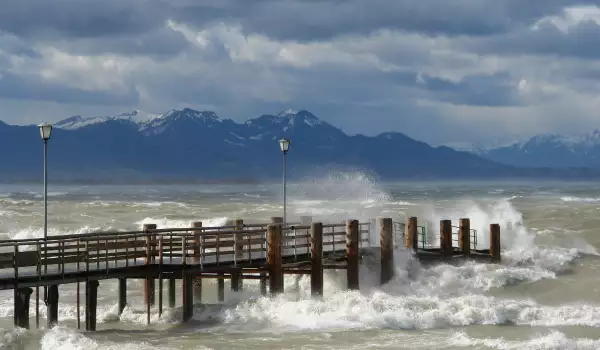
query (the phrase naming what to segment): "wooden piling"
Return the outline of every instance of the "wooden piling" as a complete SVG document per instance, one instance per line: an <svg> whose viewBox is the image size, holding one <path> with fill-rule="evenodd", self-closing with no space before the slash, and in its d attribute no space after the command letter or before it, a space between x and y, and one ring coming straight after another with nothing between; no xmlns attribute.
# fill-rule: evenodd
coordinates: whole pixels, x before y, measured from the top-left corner
<svg viewBox="0 0 600 350"><path fill-rule="evenodd" d="M442 256L447 258L452 256L452 225L451 220L440 220L440 251Z"/></svg>
<svg viewBox="0 0 600 350"><path fill-rule="evenodd" d="M225 285L224 276L226 276L222 273L220 273L218 274L219 278L217 280L217 289L218 301L220 302L224 302L224 295Z"/></svg>
<svg viewBox="0 0 600 350"><path fill-rule="evenodd" d="M244 258L244 238L243 234L235 234L235 248L236 263L239 264ZM231 283L231 288L235 291L239 291L243 289L243 285L242 270L232 274ZM237 219L233 222L236 227L235 230L244 230L244 224L243 219Z"/></svg>
<svg viewBox="0 0 600 350"><path fill-rule="evenodd" d="M120 317L127 304L127 279L125 278L119 278L118 281L118 314Z"/></svg>
<svg viewBox="0 0 600 350"><path fill-rule="evenodd" d="M268 279L266 275L267 274L261 273L260 276L260 291L262 296L266 296L267 294L267 285Z"/></svg>
<svg viewBox="0 0 600 350"><path fill-rule="evenodd" d="M231 277L230 282L231 286L231 291L235 292L239 292L243 289L242 282L242 273L241 268L240 270L231 272Z"/></svg>
<svg viewBox="0 0 600 350"><path fill-rule="evenodd" d="M239 264L239 261L243 259L244 253L244 246L243 235L241 234L236 234L235 237L235 252L236 260ZM238 219L234 220L234 222L235 227L236 226L235 230L241 230L244 228L244 224L243 219Z"/></svg>
<svg viewBox="0 0 600 350"><path fill-rule="evenodd" d="M322 259L323 251L323 226L321 222L316 222L311 224L311 229L310 233L311 237L310 247L311 261L311 295L314 297L323 295L323 263Z"/></svg>
<svg viewBox="0 0 600 350"><path fill-rule="evenodd" d="M270 224L267 228L267 244L268 248L267 257L267 263L269 270L269 287L271 295L275 295L284 292L284 280L282 262L282 224Z"/></svg>
<svg viewBox="0 0 600 350"><path fill-rule="evenodd" d="M100 283L96 280L86 282L86 331L96 331L97 307L97 292L99 284Z"/></svg>
<svg viewBox="0 0 600 350"><path fill-rule="evenodd" d="M29 329L30 325L29 320L29 315L30 297L33 292L33 288L25 287L23 288L18 288L16 292L16 297L14 301L15 326L18 327Z"/></svg>
<svg viewBox="0 0 600 350"><path fill-rule="evenodd" d="M144 284L144 300L146 304L150 305L154 305L155 301L155 282L153 277L147 277ZM153 264L153 235L149 234L146 237L146 256L144 261L146 265ZM143 232L148 232L157 228L157 224L143 224Z"/></svg>
<svg viewBox="0 0 600 350"><path fill-rule="evenodd" d="M201 264L201 243L200 234L203 232L200 230L198 231L194 231L194 264L199 265ZM194 299L200 302L202 299L202 278L195 278L193 287ZM199 221L197 222L193 222L192 225L193 228L201 228L203 223Z"/></svg>
<svg viewBox="0 0 600 350"><path fill-rule="evenodd" d="M466 256L470 256L471 248L471 236L470 223L470 219L466 218L461 218L459 221L459 247L462 253Z"/></svg>
<svg viewBox="0 0 600 350"><path fill-rule="evenodd" d="M358 290L359 288L359 224L358 220L346 220L346 253L347 265L346 269L347 275L347 290Z"/></svg>
<svg viewBox="0 0 600 350"><path fill-rule="evenodd" d="M49 285L47 291L47 298L46 302L47 310L47 328L49 329L55 326L58 322L58 310L59 296L58 285L54 284L55 285Z"/></svg>
<svg viewBox="0 0 600 350"><path fill-rule="evenodd" d="M170 308L174 308L176 303L176 292L175 288L176 282L174 278L169 278L168 281L168 298L169 306Z"/></svg>
<svg viewBox="0 0 600 350"><path fill-rule="evenodd" d="M418 238L418 224L417 217L410 217L406 225L405 234L405 240L406 248L411 249L415 252L418 250L419 239Z"/></svg>
<svg viewBox="0 0 600 350"><path fill-rule="evenodd" d="M500 224L490 224L490 255L493 261L500 262L501 260L501 256L500 249L501 245L500 234Z"/></svg>
<svg viewBox="0 0 600 350"><path fill-rule="evenodd" d="M393 241L393 222L392 218L382 218L380 221L380 265L380 284L382 285L388 282L392 279L394 274Z"/></svg>
<svg viewBox="0 0 600 350"><path fill-rule="evenodd" d="M183 294L183 321L185 322L191 319L193 315L194 299L193 287L194 277L190 274L185 274L183 277L183 285L184 289Z"/></svg>

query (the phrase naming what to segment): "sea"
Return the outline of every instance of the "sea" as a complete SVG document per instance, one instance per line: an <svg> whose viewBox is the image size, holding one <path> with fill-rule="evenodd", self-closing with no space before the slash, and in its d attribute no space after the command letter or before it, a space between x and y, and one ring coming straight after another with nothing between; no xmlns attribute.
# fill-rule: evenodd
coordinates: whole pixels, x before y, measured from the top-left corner
<svg viewBox="0 0 600 350"><path fill-rule="evenodd" d="M226 302L218 304L216 282L204 279L202 305L197 305L192 321L181 323L181 296L177 295L177 307L166 309L160 318L156 308L152 309L151 324L146 326L146 311L142 301L142 281L128 280L128 306L120 317L117 313L117 281L100 281L98 305L98 331L89 333L76 328L75 285L60 285L59 325L45 329L46 310L41 302L41 329L36 329L32 306L30 331L12 325L13 305L12 291L0 292L0 349L352 349L600 349L600 217L600 183L550 182L382 182L360 172L330 172L322 177L290 182L287 187L287 221L310 215L314 221L337 222L347 219L367 220L389 216L398 223L413 215L435 235L441 219L471 218L471 228L477 230L478 249L489 245L489 224L501 224L502 262L497 264L468 262L457 266L445 264L422 267L406 249L395 250L395 278L381 287L377 280L378 266L366 262L361 266L360 291L346 291L344 271L326 271L323 299L311 299L309 277L285 276L285 293L273 298L260 296L258 282L244 281L243 292L231 292L226 281ZM223 225L230 219L241 218L248 222L268 222L272 216L283 216L282 184L223 185L54 185L50 182L48 208L49 235L72 234L112 230L135 230L147 223L155 223L160 228L189 226L191 221L202 221L205 226ZM41 184L0 184L0 239L23 239L43 236L43 213L42 188ZM374 228L372 242L377 246L378 234Z"/></svg>

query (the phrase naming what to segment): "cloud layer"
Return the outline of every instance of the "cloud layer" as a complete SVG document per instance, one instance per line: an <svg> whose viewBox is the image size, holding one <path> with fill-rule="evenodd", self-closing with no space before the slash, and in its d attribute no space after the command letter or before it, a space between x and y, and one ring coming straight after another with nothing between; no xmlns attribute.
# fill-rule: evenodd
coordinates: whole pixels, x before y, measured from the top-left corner
<svg viewBox="0 0 600 350"><path fill-rule="evenodd" d="M290 107L307 109L349 133L373 134L394 129L430 143L479 142L520 137L542 132L576 133L600 126L596 112L600 106L600 10L596 2L559 0L447 0L443 1L381 0L168 0L54 0L6 0L0 15L0 119L16 124L57 120L74 114L99 115L134 109L159 113L169 109L187 107L213 110L221 116L240 120Z"/></svg>

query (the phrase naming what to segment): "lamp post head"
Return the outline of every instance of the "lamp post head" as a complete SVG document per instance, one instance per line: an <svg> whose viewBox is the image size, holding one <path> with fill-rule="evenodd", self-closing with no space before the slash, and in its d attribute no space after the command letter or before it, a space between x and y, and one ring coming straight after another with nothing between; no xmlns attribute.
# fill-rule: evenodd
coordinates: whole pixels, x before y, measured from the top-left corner
<svg viewBox="0 0 600 350"><path fill-rule="evenodd" d="M289 149L290 142L291 141L285 138L282 138L282 139L278 141L282 152L285 153L287 153Z"/></svg>
<svg viewBox="0 0 600 350"><path fill-rule="evenodd" d="M52 125L44 122L38 125L40 132L41 138L45 141L49 140L51 135L52 127Z"/></svg>

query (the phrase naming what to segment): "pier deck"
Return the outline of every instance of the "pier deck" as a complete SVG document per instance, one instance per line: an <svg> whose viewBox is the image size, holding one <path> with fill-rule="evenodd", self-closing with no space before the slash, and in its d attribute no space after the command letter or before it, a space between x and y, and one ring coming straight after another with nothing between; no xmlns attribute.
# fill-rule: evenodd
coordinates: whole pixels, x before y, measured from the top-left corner
<svg viewBox="0 0 600 350"><path fill-rule="evenodd" d="M77 283L78 324L79 328L79 283L85 283L86 330L95 330L96 299L99 280L119 279L119 313L126 304L126 279L145 279L144 294L150 320L150 306L156 303L155 288L158 280L159 298L159 313L162 312L163 296L162 289L164 280L168 281L169 307L175 307L175 279L182 279L184 320L189 319L193 313L194 295L199 298L203 278L218 278L219 298L223 302L223 280L230 279L232 290L241 290L244 279L256 279L261 281L261 292L275 294L283 292L283 274L310 274L312 295L323 295L323 269L346 269L348 289L359 289L358 267L361 256L372 254L375 249L370 244L375 226L373 221L362 223L352 220L337 224L283 225L278 217L272 223L247 225L237 219L232 225L217 227L202 227L201 222L194 222L190 228L159 228L151 224L144 225L143 230L130 232L103 232L75 235L53 236L46 239L10 240L0 241L0 290L13 290L15 301L15 325L29 328L29 301L34 287L36 324L39 328L39 313L40 287L44 288L44 301L48 308L48 327L58 322L58 284ZM379 228L380 243L376 254L381 265L380 280L384 284L394 276L393 251L397 248L411 249L419 260L427 262L473 259L487 261L499 261L499 230L491 226L491 242L498 242L485 250L477 250L466 236L473 237L467 221L462 218L458 233L454 232L446 219L440 224L440 247L427 246L425 234L420 239L415 217L406 224L393 223L391 218L380 219ZM452 241L459 241L459 247L452 247Z"/></svg>

